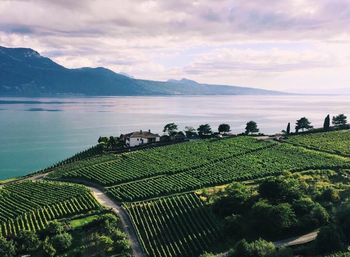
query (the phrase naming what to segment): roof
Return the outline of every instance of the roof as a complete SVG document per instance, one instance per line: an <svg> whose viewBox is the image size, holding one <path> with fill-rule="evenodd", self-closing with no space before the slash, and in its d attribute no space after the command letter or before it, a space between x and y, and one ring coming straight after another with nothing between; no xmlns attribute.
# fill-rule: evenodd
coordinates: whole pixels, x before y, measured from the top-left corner
<svg viewBox="0 0 350 257"><path fill-rule="evenodd" d="M149 131L136 131L134 132L133 132L123 135L124 138L152 138L161 137L157 134L154 134Z"/></svg>

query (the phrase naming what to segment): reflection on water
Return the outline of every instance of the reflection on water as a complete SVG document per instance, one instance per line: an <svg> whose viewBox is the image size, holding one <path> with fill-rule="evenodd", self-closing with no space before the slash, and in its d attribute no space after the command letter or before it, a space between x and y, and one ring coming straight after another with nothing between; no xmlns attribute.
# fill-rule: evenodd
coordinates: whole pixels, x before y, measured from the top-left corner
<svg viewBox="0 0 350 257"><path fill-rule="evenodd" d="M178 96L176 97L121 97L89 98L0 98L0 146L0 178L22 175L46 166L69 156L96 143L97 138L102 135L109 136L141 129L151 129L157 132L161 132L163 125L169 122L176 122L182 130L186 126L197 126L204 123L209 123L214 131L221 122L230 123L233 132L244 132L245 123L250 120L255 120L259 125L261 132L268 133L278 132L285 128L288 122L294 123L296 119L305 116L311 120L314 126L322 126L324 117L328 114L334 115L340 113L350 114L350 97L332 96Z"/></svg>

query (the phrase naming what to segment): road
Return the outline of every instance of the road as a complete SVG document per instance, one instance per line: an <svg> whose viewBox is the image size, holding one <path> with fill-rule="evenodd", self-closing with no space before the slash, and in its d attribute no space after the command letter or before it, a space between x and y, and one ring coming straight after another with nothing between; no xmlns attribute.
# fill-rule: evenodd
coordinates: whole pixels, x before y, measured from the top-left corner
<svg viewBox="0 0 350 257"><path fill-rule="evenodd" d="M289 238L287 239L274 242L273 242L276 247L288 247L293 246L300 245L311 242L315 240L317 236L319 231L318 230L301 236ZM227 256L228 252L224 252L217 255L215 256L219 257L223 257Z"/></svg>
<svg viewBox="0 0 350 257"><path fill-rule="evenodd" d="M122 207L118 205L103 192L100 190L96 188L90 186L89 189L92 191L93 195L98 202L102 205L110 209L116 214L120 217L121 222L125 232L127 233L129 239L130 239L132 251L133 253L133 257L145 257L140 244L137 237L134 229L126 212Z"/></svg>

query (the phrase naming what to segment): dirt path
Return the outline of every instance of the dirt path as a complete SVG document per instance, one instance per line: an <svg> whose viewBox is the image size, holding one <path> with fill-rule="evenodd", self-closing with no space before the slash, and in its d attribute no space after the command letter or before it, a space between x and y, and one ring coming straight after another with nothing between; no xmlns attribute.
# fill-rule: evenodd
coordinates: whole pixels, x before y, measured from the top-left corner
<svg viewBox="0 0 350 257"><path fill-rule="evenodd" d="M90 186L91 187L89 187L97 201L102 205L109 208L116 214L120 217L122 225L130 240L133 254L134 257L145 257L133 227L127 214L123 208L115 203L115 202L108 197L105 193L98 189Z"/></svg>
<svg viewBox="0 0 350 257"><path fill-rule="evenodd" d="M279 247L283 247L299 245L303 244L308 243L316 239L317 236L319 231L315 231L298 237L289 238L284 240L274 242L275 246Z"/></svg>
<svg viewBox="0 0 350 257"><path fill-rule="evenodd" d="M301 236L289 238L287 239L274 242L272 243L277 247L287 247L305 244L311 242L315 240L317 236L319 231L318 230ZM228 252L224 252L217 255L215 256L219 257L223 257L227 256Z"/></svg>

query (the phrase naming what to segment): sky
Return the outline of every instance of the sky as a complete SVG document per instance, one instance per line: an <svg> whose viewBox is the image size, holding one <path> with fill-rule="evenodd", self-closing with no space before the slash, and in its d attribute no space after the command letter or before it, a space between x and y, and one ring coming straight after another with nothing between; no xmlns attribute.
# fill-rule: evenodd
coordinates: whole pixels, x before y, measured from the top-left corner
<svg viewBox="0 0 350 257"><path fill-rule="evenodd" d="M102 66L117 72L127 74L136 78L162 80L187 78L203 83L249 86L282 91L309 93L350 92L350 0L171 0L54 0L0 0L0 45L8 47L29 47L69 68Z"/></svg>

